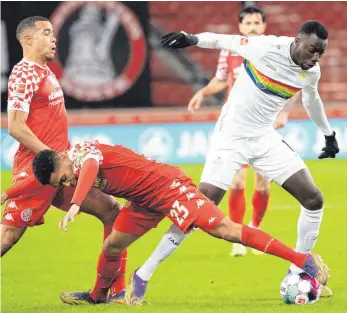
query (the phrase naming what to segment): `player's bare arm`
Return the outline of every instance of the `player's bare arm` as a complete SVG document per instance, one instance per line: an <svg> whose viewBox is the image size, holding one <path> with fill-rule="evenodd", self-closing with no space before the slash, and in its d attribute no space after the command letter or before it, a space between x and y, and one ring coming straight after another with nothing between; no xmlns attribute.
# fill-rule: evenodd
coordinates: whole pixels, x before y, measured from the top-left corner
<svg viewBox="0 0 347 313"><path fill-rule="evenodd" d="M35 153L37 153L45 149L49 149L46 145L42 143L26 124L26 120L28 116L28 113L17 110L10 110L8 113L8 130L10 135L20 143Z"/></svg>
<svg viewBox="0 0 347 313"><path fill-rule="evenodd" d="M88 193L92 187L97 176L99 168L99 164L95 159L91 158L85 160L81 168L78 181L76 186L76 178L72 169L73 165L65 153L59 156L63 159L63 164L56 174L52 174L51 180L51 184L56 186L63 185L69 187L77 186L73 197L71 201L71 206L69 210L62 220L59 223L59 229L63 231L67 231L68 222L74 222L75 217L78 213L81 205Z"/></svg>
<svg viewBox="0 0 347 313"><path fill-rule="evenodd" d="M228 80L220 80L215 77L209 82L209 84L204 87L197 92L195 94L188 104L188 111L194 112L196 110L200 108L204 97L216 94L224 90L228 87Z"/></svg>
<svg viewBox="0 0 347 313"><path fill-rule="evenodd" d="M274 123L274 127L275 129L279 129L283 127L287 124L288 120L289 113L295 105L295 104L301 96L301 91L300 91L293 96L293 97L288 100L284 107L278 115Z"/></svg>

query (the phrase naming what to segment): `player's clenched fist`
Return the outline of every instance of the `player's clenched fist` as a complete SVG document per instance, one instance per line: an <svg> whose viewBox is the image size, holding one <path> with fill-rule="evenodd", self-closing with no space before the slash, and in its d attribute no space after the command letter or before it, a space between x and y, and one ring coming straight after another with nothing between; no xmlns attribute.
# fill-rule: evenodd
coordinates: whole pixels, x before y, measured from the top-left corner
<svg viewBox="0 0 347 313"><path fill-rule="evenodd" d="M182 31L180 32L172 32L165 35L161 38L161 43L162 47L167 48L174 49L185 48L190 46L195 45L198 43L198 39L195 35L188 34Z"/></svg>
<svg viewBox="0 0 347 313"><path fill-rule="evenodd" d="M59 229L63 231L67 231L67 226L68 222L74 222L75 217L78 213L80 209L80 208L78 205L74 204L72 204L69 210L65 216L59 223Z"/></svg>

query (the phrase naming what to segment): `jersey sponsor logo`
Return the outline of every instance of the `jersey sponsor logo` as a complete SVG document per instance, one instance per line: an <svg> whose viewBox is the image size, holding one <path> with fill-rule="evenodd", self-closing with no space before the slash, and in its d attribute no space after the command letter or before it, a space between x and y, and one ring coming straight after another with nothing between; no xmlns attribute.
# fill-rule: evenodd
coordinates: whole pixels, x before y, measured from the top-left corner
<svg viewBox="0 0 347 313"><path fill-rule="evenodd" d="M7 213L4 217L4 220L10 221L14 221L14 219L11 213Z"/></svg>
<svg viewBox="0 0 347 313"><path fill-rule="evenodd" d="M13 209L17 209L17 207L15 201L10 201L7 206L9 208Z"/></svg>
<svg viewBox="0 0 347 313"><path fill-rule="evenodd" d="M32 214L32 210L30 209L26 209L22 211L21 214L21 219L25 222L29 222L31 220Z"/></svg>
<svg viewBox="0 0 347 313"><path fill-rule="evenodd" d="M86 101L101 101L110 99L120 96L130 89L142 72L146 61L147 47L143 30L137 17L131 9L119 2L92 2L75 1L71 2L62 2L53 13L50 19L59 38L56 58L62 69L63 73L61 83L65 93L79 100ZM64 46L66 53L59 55L60 48Z"/></svg>

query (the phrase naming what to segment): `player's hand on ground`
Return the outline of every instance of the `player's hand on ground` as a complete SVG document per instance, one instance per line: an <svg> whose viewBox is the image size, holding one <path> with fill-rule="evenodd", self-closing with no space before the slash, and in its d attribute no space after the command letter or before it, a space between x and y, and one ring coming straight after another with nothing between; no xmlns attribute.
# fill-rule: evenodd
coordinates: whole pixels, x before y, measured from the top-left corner
<svg viewBox="0 0 347 313"><path fill-rule="evenodd" d="M339 153L339 149L337 141L335 135L336 137L336 133L334 131L333 134L329 136L325 136L325 147L321 150L323 151L319 156L318 158L320 159L329 158L335 158L336 154Z"/></svg>
<svg viewBox="0 0 347 313"><path fill-rule="evenodd" d="M6 192L2 192L1 195L1 205L5 203L8 199L8 194L7 196Z"/></svg>
<svg viewBox="0 0 347 313"><path fill-rule="evenodd" d="M188 111L193 112L197 110L201 107L202 102L204 98L204 95L202 90L199 90L193 97L190 101L188 105Z"/></svg>
<svg viewBox="0 0 347 313"><path fill-rule="evenodd" d="M74 222L75 218L75 217L79 212L80 207L78 205L74 204L72 204L69 210L65 216L59 223L59 229L63 231L67 231L67 226L69 222Z"/></svg>
<svg viewBox="0 0 347 313"><path fill-rule="evenodd" d="M185 48L190 46L195 45L198 43L198 39L195 35L188 34L182 31L183 32L172 32L165 35L161 37L161 43L162 47L166 48L175 49Z"/></svg>

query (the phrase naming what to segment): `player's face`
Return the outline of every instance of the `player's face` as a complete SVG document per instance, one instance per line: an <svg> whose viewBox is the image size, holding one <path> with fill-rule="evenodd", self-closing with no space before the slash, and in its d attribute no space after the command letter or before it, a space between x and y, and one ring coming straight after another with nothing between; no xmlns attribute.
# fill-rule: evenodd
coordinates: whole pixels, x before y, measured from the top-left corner
<svg viewBox="0 0 347 313"><path fill-rule="evenodd" d="M239 30L242 35L247 36L257 36L262 35L265 31L266 25L263 21L262 16L260 13L254 13L252 14L248 14L244 16L242 21L239 25Z"/></svg>
<svg viewBox="0 0 347 313"><path fill-rule="evenodd" d="M323 40L319 38L314 34L308 36L300 36L295 39L295 46L294 55L296 62L303 70L307 70L311 68L316 65L319 61L326 49L328 44L328 40Z"/></svg>
<svg viewBox="0 0 347 313"><path fill-rule="evenodd" d="M32 44L33 48L36 52L36 54L40 56L42 60L47 61L51 61L54 59L56 48L56 38L54 37L52 24L47 21L40 21L35 23L36 29L33 34L32 39Z"/></svg>
<svg viewBox="0 0 347 313"><path fill-rule="evenodd" d="M70 160L67 156L66 154L63 154L59 156L57 169L53 174L52 172L50 183L51 185L56 187L64 185L64 186L69 187L73 187L77 185L77 179L73 171L72 164Z"/></svg>

